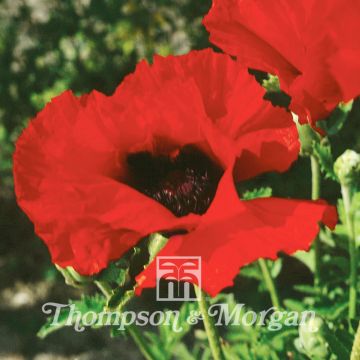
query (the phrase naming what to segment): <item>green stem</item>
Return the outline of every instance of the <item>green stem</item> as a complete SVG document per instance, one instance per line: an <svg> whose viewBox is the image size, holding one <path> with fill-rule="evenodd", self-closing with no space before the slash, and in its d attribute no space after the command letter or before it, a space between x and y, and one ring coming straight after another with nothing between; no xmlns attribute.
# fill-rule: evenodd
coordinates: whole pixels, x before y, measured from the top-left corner
<svg viewBox="0 0 360 360"><path fill-rule="evenodd" d="M351 355L350 360L360 360L360 323L359 323L356 334L355 333L354 343L353 343Z"/></svg>
<svg viewBox="0 0 360 360"><path fill-rule="evenodd" d="M194 285L195 290L200 310L203 318L205 330L207 335L210 347L214 360L225 360L223 352L219 335L214 322L213 318L209 316L208 309L208 303L206 299L206 294L198 287Z"/></svg>
<svg viewBox="0 0 360 360"><path fill-rule="evenodd" d="M147 344L146 340L145 339L135 325L130 325L126 327L127 332L128 332L134 341L145 358L145 359L150 360L156 360L156 356L153 354L151 349ZM103 281L94 281L95 284L104 295L105 296L108 301L112 295L113 292L111 287L107 282Z"/></svg>
<svg viewBox="0 0 360 360"><path fill-rule="evenodd" d="M145 358L145 359L150 360L156 360L156 356L153 353L151 349L148 345L142 334L135 325L128 325L126 329L131 336L134 341Z"/></svg>
<svg viewBox="0 0 360 360"><path fill-rule="evenodd" d="M312 200L318 200L320 197L321 174L318 159L313 155L310 156L311 162L312 184L312 197L311 195ZM320 240L318 235L314 242L315 264L315 272L314 277L315 285L319 285L321 281L321 255Z"/></svg>
<svg viewBox="0 0 360 360"><path fill-rule="evenodd" d="M111 286L107 283L103 281L94 281L95 284L105 296L108 300L111 297L113 292Z"/></svg>
<svg viewBox="0 0 360 360"><path fill-rule="evenodd" d="M275 284L272 277L267 264L265 260L261 258L258 261L258 262L260 266L265 283L270 295L272 304L275 308L279 309L281 308L278 294L276 288Z"/></svg>
<svg viewBox="0 0 360 360"><path fill-rule="evenodd" d="M350 267L350 275L349 280L350 284L349 299L349 319L354 319L356 316L357 290L357 252L355 236L355 231L352 213L351 210L352 194L350 186L341 184L341 189L344 207L349 241Z"/></svg>
<svg viewBox="0 0 360 360"><path fill-rule="evenodd" d="M320 187L321 179L320 166L317 158L313 155L312 154L310 158L311 160L312 182L312 200L318 200L320 197Z"/></svg>

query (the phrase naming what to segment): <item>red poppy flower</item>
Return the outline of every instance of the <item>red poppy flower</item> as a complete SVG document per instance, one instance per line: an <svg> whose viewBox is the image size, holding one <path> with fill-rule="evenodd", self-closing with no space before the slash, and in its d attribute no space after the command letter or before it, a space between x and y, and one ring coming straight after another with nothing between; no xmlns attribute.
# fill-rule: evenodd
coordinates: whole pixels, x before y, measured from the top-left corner
<svg viewBox="0 0 360 360"><path fill-rule="evenodd" d="M292 98L291 109L299 115L302 122L308 120L313 124L317 121L323 119L342 101L347 101L360 95L360 23L358 14L360 13L360 2L356 0L329 0L325 1L313 0L286 0L282 1L264 0L213 0L213 7L203 21L210 34L210 40L226 52L237 57L249 67L279 75L281 86Z"/></svg>
<svg viewBox="0 0 360 360"><path fill-rule="evenodd" d="M173 235L161 253L170 255L202 255L204 270L204 289L213 295L229 284L241 266L260 257L275 257L278 251L291 252L308 247L318 230L319 220L333 227L336 216L326 204L273 198L250 201L240 201L234 183L266 171L285 171L298 156L299 146L296 129L289 113L263 100L264 91L244 68L227 56L206 50L178 57L155 58L152 67L145 62L139 64L134 74L127 77L114 95L108 97L96 92L78 99L68 91L54 99L29 125L18 140L14 157L15 186L18 202L34 223L36 232L49 247L53 262L63 267L72 266L83 275L95 274L106 267L109 261L118 258L145 236L155 232L164 232ZM151 264L139 277L140 288L154 285L154 268Z"/></svg>

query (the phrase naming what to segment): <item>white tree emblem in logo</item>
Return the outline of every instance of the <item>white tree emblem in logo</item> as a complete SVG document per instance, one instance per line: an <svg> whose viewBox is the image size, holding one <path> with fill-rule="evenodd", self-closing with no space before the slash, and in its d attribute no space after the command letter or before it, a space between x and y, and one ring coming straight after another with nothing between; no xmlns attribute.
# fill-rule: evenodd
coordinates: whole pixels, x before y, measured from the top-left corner
<svg viewBox="0 0 360 360"><path fill-rule="evenodd" d="M167 257L163 256L157 256L157 301L182 301L197 300L193 288L192 283L197 283L201 288L201 258L197 256L171 256Z"/></svg>

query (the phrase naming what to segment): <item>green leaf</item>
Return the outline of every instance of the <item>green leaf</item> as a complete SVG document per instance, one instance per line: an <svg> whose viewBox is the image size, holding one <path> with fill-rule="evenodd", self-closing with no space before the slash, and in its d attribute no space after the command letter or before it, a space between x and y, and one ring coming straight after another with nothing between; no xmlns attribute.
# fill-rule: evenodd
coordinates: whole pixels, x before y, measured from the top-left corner
<svg viewBox="0 0 360 360"><path fill-rule="evenodd" d="M274 261L268 261L268 265L269 265L272 278L277 278L280 273L282 268L283 262L281 258L278 259Z"/></svg>
<svg viewBox="0 0 360 360"><path fill-rule="evenodd" d="M149 331L145 331L143 334L147 339L148 345L151 350L152 354L154 355L155 359L164 360L170 360L171 356L171 355L167 350L164 344L158 336L158 335L154 333Z"/></svg>
<svg viewBox="0 0 360 360"><path fill-rule="evenodd" d="M301 250L296 252L293 256L304 264L310 269L312 273L314 273L315 267L315 257L314 250L312 249L309 251L303 251Z"/></svg>
<svg viewBox="0 0 360 360"><path fill-rule="evenodd" d="M269 74L267 79L266 79L262 81L262 85L267 91L268 92L279 92L281 91L280 87L280 83L279 78L275 75Z"/></svg>
<svg viewBox="0 0 360 360"><path fill-rule="evenodd" d="M254 264L250 264L244 267L240 270L240 276L243 276L248 278L252 278L260 281L263 279L261 271L257 263L252 263Z"/></svg>
<svg viewBox="0 0 360 360"><path fill-rule="evenodd" d="M109 264L107 268L100 273L98 277L98 280L107 282L108 283L114 283L118 286L124 286L127 277L129 273L129 269L127 268L121 268L117 262L113 262Z"/></svg>
<svg viewBox="0 0 360 360"><path fill-rule="evenodd" d="M331 136L337 134L342 128L353 106L353 101L351 101L347 103L341 103L322 124L324 129L329 136Z"/></svg>
<svg viewBox="0 0 360 360"><path fill-rule="evenodd" d="M130 283L125 286L126 281L131 269L132 264L136 262L133 260L137 257L142 258L143 252L147 250L149 255L146 259L146 264L142 263L142 268L148 266L154 259L159 252L165 245L167 241L167 238L158 233L156 233L149 236L145 243L146 247L144 249L135 247L133 253L130 257L129 262L124 260L113 263L105 270L101 274L101 278L108 282L113 282L117 284L117 288L113 292L113 294L107 303L107 308L111 310L121 311L124 307L134 296L136 283Z"/></svg>
<svg viewBox="0 0 360 360"><path fill-rule="evenodd" d="M338 302L334 304L330 305L328 305L316 306L315 310L317 314L329 320L336 320L336 319L341 317L341 315L345 313L348 308L348 302L347 300L344 302Z"/></svg>
<svg viewBox="0 0 360 360"><path fill-rule="evenodd" d="M346 276L347 276L349 271L349 262L348 258L343 257L339 256L324 256L324 263L332 265L335 269L338 269L342 271L340 272Z"/></svg>
<svg viewBox="0 0 360 360"><path fill-rule="evenodd" d="M302 301L293 299L285 299L284 302L285 307L290 310L293 311L301 312L307 309L305 305Z"/></svg>
<svg viewBox="0 0 360 360"><path fill-rule="evenodd" d="M47 336L56 331L66 326L66 323L70 312L70 308L66 308L61 311L58 319L56 323L57 324L52 324L54 318L53 317L49 317L44 325L42 325L42 326L37 333L37 336L42 339L46 338Z"/></svg>
<svg viewBox="0 0 360 360"><path fill-rule="evenodd" d="M272 189L269 187L261 187L263 188L258 188L244 192L241 197L244 200L251 200L257 198L262 198L271 197L272 195Z"/></svg>
<svg viewBox="0 0 360 360"><path fill-rule="evenodd" d="M79 300L74 301L70 300L69 302L69 306L60 310L59 316L56 322L57 323L53 323L55 316L50 316L47 321L40 329L37 334L37 336L43 339L50 334L66 326L70 326L75 324L76 315L69 319L70 310L70 305L74 305L74 310L80 312L81 316L91 311L97 313L99 313L103 311L105 304L105 300L102 296L98 295L92 296L84 296ZM72 320L72 322L68 325L67 324L68 320ZM81 326L81 321L79 323Z"/></svg>
<svg viewBox="0 0 360 360"><path fill-rule="evenodd" d="M309 285L306 285L300 284L298 285L294 285L294 289L297 291L301 292L308 295L315 296L321 295L321 290L313 286Z"/></svg>
<svg viewBox="0 0 360 360"><path fill-rule="evenodd" d="M325 177L332 180L337 181L337 177L334 171L334 162L329 141L327 141L329 140L325 138L320 142L313 142L313 153L319 161L320 168Z"/></svg>
<svg viewBox="0 0 360 360"><path fill-rule="evenodd" d="M196 360L196 358L187 348L184 343L178 343L174 348L174 359L183 360Z"/></svg>
<svg viewBox="0 0 360 360"><path fill-rule="evenodd" d="M158 233L155 233L149 236L148 245L148 250L150 255L149 262L150 263L153 261L156 256L160 251L166 244L168 240L167 238Z"/></svg>
<svg viewBox="0 0 360 360"><path fill-rule="evenodd" d="M161 324L159 328L159 336L155 335L152 339L153 346L157 348L161 347L166 354L169 359L175 354L175 349L177 344L179 344L182 339L191 329L191 324L187 321L192 311L197 310L199 305L195 302L184 302L179 310L179 315L177 316L171 313L170 325ZM182 331L174 331L173 327L176 320L176 329Z"/></svg>
<svg viewBox="0 0 360 360"><path fill-rule="evenodd" d="M134 289L128 290L123 289L125 288L118 288L114 290L113 294L108 301L106 305L106 309L111 310L122 311L125 305L128 303L134 298L135 294L135 290Z"/></svg>
<svg viewBox="0 0 360 360"><path fill-rule="evenodd" d="M327 342L331 350L332 354L336 355L339 359L350 359L350 351L352 351L345 346L344 346L343 342L338 338L334 332L330 330L328 326L324 326L322 333L323 336Z"/></svg>

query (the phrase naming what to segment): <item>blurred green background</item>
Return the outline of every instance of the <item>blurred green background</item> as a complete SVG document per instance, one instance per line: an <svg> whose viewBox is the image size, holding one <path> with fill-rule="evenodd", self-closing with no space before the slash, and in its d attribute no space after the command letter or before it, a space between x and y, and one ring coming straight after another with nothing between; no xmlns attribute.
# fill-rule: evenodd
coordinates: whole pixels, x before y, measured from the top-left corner
<svg viewBox="0 0 360 360"><path fill-rule="evenodd" d="M150 61L154 52L162 55L186 53L191 49L208 47L208 35L200 23L209 8L212 1L169 0L0 0L0 359L67 359L71 358L90 359L117 358L125 359L138 358L138 353L131 341L108 339L108 333L88 331L84 334L74 334L73 330L64 330L43 341L36 338L36 333L45 320L40 306L47 301L67 302L68 298L78 298L77 291L67 287L52 265L46 248L33 232L33 226L19 209L14 201L11 158L15 142L21 130L32 117L54 96L69 88L79 95L95 89L111 95L124 76L133 71L137 62L145 57Z"/></svg>
<svg viewBox="0 0 360 360"><path fill-rule="evenodd" d="M11 157L17 137L29 120L52 98L66 89L72 89L77 95L96 89L110 95L127 74L133 71L138 61L145 58L151 61L153 54L183 54L192 49L200 49L210 46L207 33L201 24L202 17L208 12L212 0L0 0L0 359L34 359L38 360L57 359L142 359L132 341L124 338L110 339L107 331L89 331L74 334L73 329L63 329L42 341L35 336L45 319L40 307L47 301L66 303L69 298L78 299L81 292L65 285L62 277L51 263L46 247L34 234L32 225L15 203L13 189ZM346 239L343 228L339 227L339 231L329 240L330 236L324 232L324 285L326 296L312 288L313 276L307 264L309 255L303 255L303 259L285 256L276 262L272 270L282 299L291 298L286 305L316 307L324 317L335 314L340 319L337 326L343 333L342 321L348 298L347 292L348 258ZM300 158L287 174L267 174L239 186L239 192L270 185L274 195L309 199L311 195L311 180L309 158ZM229 342L245 346L238 351L244 359L264 359L269 350L281 355L270 359L308 359L305 355L293 357L293 340L298 334L278 334L281 339L249 331L247 335L233 329L226 337ZM336 111L326 123L336 128L330 137L334 159L349 147L360 152L360 103L358 99L345 117ZM231 290L238 302L243 302L258 311L272 306L257 270L252 266L242 271ZM340 196L340 186L334 181L322 180L322 197L335 204ZM244 357L247 350L262 352L256 357ZM145 295L142 301L150 304L153 297ZM189 334L186 342L191 345L195 335ZM302 284L302 289L295 288L294 284ZM352 336L347 340L351 347ZM304 284L311 287L304 290Z"/></svg>

